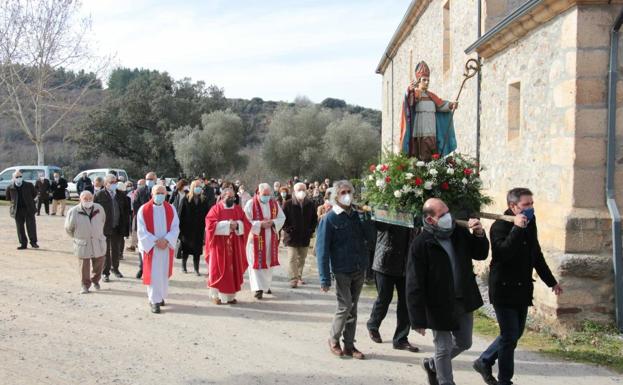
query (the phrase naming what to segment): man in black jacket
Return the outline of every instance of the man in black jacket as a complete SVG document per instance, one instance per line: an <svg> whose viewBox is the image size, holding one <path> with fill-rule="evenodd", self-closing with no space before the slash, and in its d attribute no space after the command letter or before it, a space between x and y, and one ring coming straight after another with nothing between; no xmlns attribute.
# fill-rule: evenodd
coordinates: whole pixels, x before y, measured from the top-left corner
<svg viewBox="0 0 623 385"><path fill-rule="evenodd" d="M492 225L490 232L492 247L492 256L489 279L489 289L490 301L494 307L500 330L500 335L474 363L474 369L480 373L487 384L510 385L514 372L514 351L525 326L528 307L532 306L533 286L532 274L534 269L549 288L557 295L562 294L562 289L555 279L546 263L538 241L536 222L533 205L533 194L528 188L514 188L507 193L508 208L504 214L516 216L513 223L499 220ZM492 373L492 367L498 359L499 373L497 382Z"/></svg>
<svg viewBox="0 0 623 385"><path fill-rule="evenodd" d="M51 215L56 215L57 211L57 207L60 206L60 215L64 216L65 209L66 205L67 182L64 178L63 179L57 171L53 175L53 179L50 186L52 194L52 211Z"/></svg>
<svg viewBox="0 0 623 385"><path fill-rule="evenodd" d="M111 270L117 278L124 278L119 269L119 262L123 249L123 243L124 237L128 232L128 221L124 218L129 218L129 209L125 192L116 192L117 184L117 180L114 175L108 174L105 178L105 188L101 190L95 195L94 202L99 204L104 208L106 215L106 219L104 227L104 233L107 243L106 256L103 274L105 283L110 281L109 277Z"/></svg>
<svg viewBox="0 0 623 385"><path fill-rule="evenodd" d="M86 172L83 172L81 178L77 181L76 186L78 194L79 196L84 190L89 191L94 194L94 189L93 184L91 180Z"/></svg>
<svg viewBox="0 0 623 385"><path fill-rule="evenodd" d="M15 220L20 246L16 249L21 250L27 248L28 238L33 248L39 248L37 241L35 214L35 202L36 192L33 184L23 181L22 173L19 171L13 172L13 183L8 186L6 192L6 199L11 201L10 210L10 214ZM26 226L28 237L27 239L24 224Z"/></svg>
<svg viewBox="0 0 623 385"><path fill-rule="evenodd" d="M430 384L454 385L451 360L462 352L470 348L472 343L473 311L482 306L483 302L473 272L472 260L485 260L488 255L489 244L479 219L470 219L467 224L473 233L462 227L455 227L455 223L446 204L441 199L431 198L424 203L423 210L424 229L422 233L415 238L411 246L407 264L406 285L408 310L412 328L424 336L426 328L433 329L435 352L434 358L422 360Z"/></svg>
<svg viewBox="0 0 623 385"><path fill-rule="evenodd" d="M49 195L51 190L50 181L45 177L43 173L41 173L38 179L35 183L35 188L37 195L37 214L35 215L39 216L42 204L45 208L45 213L49 216Z"/></svg>
<svg viewBox="0 0 623 385"><path fill-rule="evenodd" d="M294 187L294 196L289 200L284 203L283 210L286 219L283 226L284 238L284 243L287 248L287 252L289 260L289 266L290 286L293 288L305 283L302 279L302 274L309 247L311 237L315 230L317 223L317 215L315 205L307 196L307 189L305 183L297 183Z"/></svg>
<svg viewBox="0 0 623 385"><path fill-rule="evenodd" d="M395 288L398 297L397 310L397 323L393 339L393 349L406 350L413 352L419 352L418 348L410 344L408 340L410 325L405 296L405 279L406 261L408 252L411 229L405 227L378 222L374 222L376 229L376 244L372 266L378 295L371 312L367 325L370 337L375 343L383 343L378 329L386 315L392 300Z"/></svg>

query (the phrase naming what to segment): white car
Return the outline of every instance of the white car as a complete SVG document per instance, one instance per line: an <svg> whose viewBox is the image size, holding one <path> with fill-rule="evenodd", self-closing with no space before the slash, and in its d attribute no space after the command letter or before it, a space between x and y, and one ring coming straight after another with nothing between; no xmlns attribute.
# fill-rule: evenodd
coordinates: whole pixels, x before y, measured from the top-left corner
<svg viewBox="0 0 623 385"><path fill-rule="evenodd" d="M77 184L78 180L82 177L82 174L86 172L88 176L94 184L96 178L99 177L105 178L104 177L112 172L116 173L118 177L122 178L126 181L130 180L125 170L121 169L103 168L99 169L94 169L86 170L82 171L75 176L71 182L68 182L68 189L70 198L78 198L79 196L77 189Z"/></svg>

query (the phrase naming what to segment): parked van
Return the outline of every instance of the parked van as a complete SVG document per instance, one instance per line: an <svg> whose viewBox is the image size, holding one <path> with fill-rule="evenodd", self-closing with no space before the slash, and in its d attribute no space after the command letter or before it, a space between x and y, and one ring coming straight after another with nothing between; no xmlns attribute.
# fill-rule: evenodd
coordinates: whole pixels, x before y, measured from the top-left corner
<svg viewBox="0 0 623 385"><path fill-rule="evenodd" d="M34 184L42 173L47 179L52 180L54 172L63 173L60 167L48 165L43 166L15 166L7 168L0 173L0 198L6 199L6 189L12 182L13 173L18 170L22 173L24 182L25 180Z"/></svg>
<svg viewBox="0 0 623 385"><path fill-rule="evenodd" d="M68 182L68 189L70 198L78 198L77 185L78 180L82 177L82 174L86 172L88 176L94 184L96 178L100 177L104 178L108 174L112 173L117 174L117 177L129 181L128 175L125 170L121 169L103 168L98 169L94 169L86 170L82 171L75 176L72 181Z"/></svg>

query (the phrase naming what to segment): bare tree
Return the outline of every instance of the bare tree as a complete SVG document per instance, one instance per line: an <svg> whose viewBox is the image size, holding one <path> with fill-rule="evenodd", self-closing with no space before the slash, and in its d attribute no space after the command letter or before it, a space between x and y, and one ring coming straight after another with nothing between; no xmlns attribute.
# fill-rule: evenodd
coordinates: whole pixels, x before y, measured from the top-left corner
<svg viewBox="0 0 623 385"><path fill-rule="evenodd" d="M35 144L37 151L37 161L40 166L45 163L44 141L46 136L61 125L64 120L80 106L80 102L91 88L102 87L98 78L111 60L98 58L91 54L90 47L91 19L79 15L81 2L73 0L0 0L0 111L13 118L31 141ZM70 69L82 69L76 74ZM92 71L84 73L83 69Z"/></svg>

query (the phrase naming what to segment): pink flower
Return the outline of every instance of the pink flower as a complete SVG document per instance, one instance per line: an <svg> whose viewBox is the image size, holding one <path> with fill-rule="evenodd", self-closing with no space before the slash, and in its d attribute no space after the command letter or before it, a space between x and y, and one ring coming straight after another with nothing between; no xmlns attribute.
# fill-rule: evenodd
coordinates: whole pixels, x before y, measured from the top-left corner
<svg viewBox="0 0 623 385"><path fill-rule="evenodd" d="M375 172L376 170L376 166L377 165L373 164L369 166L369 171L371 172Z"/></svg>

